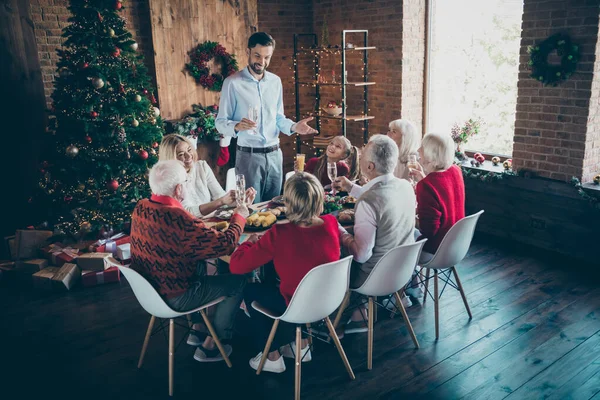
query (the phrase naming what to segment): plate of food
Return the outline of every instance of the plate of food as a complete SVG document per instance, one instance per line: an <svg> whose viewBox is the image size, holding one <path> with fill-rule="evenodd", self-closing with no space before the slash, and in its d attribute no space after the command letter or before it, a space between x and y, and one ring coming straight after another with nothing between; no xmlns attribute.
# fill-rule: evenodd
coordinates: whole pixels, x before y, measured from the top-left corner
<svg viewBox="0 0 600 400"><path fill-rule="evenodd" d="M232 217L234 212L234 208L219 208L215 213L215 217L224 220L228 220Z"/></svg>
<svg viewBox="0 0 600 400"><path fill-rule="evenodd" d="M280 206L276 207L270 208L265 208L259 211L264 212L269 212L275 215L277 219L285 219L286 217L286 211L287 211L285 206Z"/></svg>
<svg viewBox="0 0 600 400"><path fill-rule="evenodd" d="M326 195L325 198L323 210L323 214L329 214L342 209L342 205L340 203L340 198L336 196Z"/></svg>
<svg viewBox="0 0 600 400"><path fill-rule="evenodd" d="M354 223L354 217L355 215L354 210L347 209L339 212L337 217L340 224L350 224Z"/></svg>
<svg viewBox="0 0 600 400"><path fill-rule="evenodd" d="M344 197L341 200L341 202L344 207L350 208L354 208L356 204L357 199L352 196L349 195Z"/></svg>
<svg viewBox="0 0 600 400"><path fill-rule="evenodd" d="M262 231L268 229L276 223L277 218L273 212L267 211L261 211L251 215L246 219L246 223L245 230L250 231Z"/></svg>
<svg viewBox="0 0 600 400"><path fill-rule="evenodd" d="M283 195L279 195L281 196L277 196L272 199L271 202L274 204L280 205L284 205L284 199Z"/></svg>

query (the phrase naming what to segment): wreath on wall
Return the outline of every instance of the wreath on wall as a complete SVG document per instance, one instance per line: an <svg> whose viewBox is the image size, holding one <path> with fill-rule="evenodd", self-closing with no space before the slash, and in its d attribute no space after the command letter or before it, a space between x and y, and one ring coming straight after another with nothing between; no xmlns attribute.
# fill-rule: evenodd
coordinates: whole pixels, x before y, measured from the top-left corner
<svg viewBox="0 0 600 400"><path fill-rule="evenodd" d="M217 92L221 91L224 79L238 70L238 65L234 55L229 54L223 46L216 42L207 41L193 48L189 53L190 62L186 64L186 68L189 72L201 86L211 91ZM213 59L222 63L221 73L215 73L211 74L208 66L208 62Z"/></svg>
<svg viewBox="0 0 600 400"><path fill-rule="evenodd" d="M532 72L530 76L546 85L556 86L562 81L568 79L576 69L577 63L579 60L579 47L571 42L570 37L564 33L558 33L549 37L537 45L529 47L530 60L528 64ZM560 64L548 64L548 57L555 49L561 58Z"/></svg>

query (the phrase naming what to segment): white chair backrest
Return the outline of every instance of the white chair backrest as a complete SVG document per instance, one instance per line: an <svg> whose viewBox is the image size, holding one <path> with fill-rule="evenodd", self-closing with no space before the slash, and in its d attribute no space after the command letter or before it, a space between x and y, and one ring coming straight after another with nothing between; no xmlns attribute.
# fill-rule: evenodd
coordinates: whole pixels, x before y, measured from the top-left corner
<svg viewBox="0 0 600 400"><path fill-rule="evenodd" d="M333 313L341 304L349 286L350 268L352 260L352 255L340 260L315 267L306 274L299 284L285 312L279 319L287 322L299 324L310 323L321 320Z"/></svg>
<svg viewBox="0 0 600 400"><path fill-rule="evenodd" d="M236 181L235 179L236 175L235 168L230 168L227 172L226 178L225 191L228 192L228 191L236 189Z"/></svg>
<svg viewBox="0 0 600 400"><path fill-rule="evenodd" d="M399 246L388 251L377 263L361 287L356 289L357 292L368 296L385 296L398 291L406 285L411 278L416 266L424 244L428 240L425 239L418 242Z"/></svg>
<svg viewBox="0 0 600 400"><path fill-rule="evenodd" d="M295 174L295 171L288 171L290 172L286 173L285 177L285 181L286 181L292 176Z"/></svg>
<svg viewBox="0 0 600 400"><path fill-rule="evenodd" d="M474 233L477 222L484 210L482 210L472 215L467 216L456 222L446 234L434 256L427 264L423 264L428 268L433 268L440 269L452 267L459 263L466 255L469 249Z"/></svg>
<svg viewBox="0 0 600 400"><path fill-rule="evenodd" d="M173 318L179 316L181 314L171 309L164 301L154 288L144 277L134 270L130 268L122 266L117 266L129 283L137 299L142 307L150 314L160 318Z"/></svg>

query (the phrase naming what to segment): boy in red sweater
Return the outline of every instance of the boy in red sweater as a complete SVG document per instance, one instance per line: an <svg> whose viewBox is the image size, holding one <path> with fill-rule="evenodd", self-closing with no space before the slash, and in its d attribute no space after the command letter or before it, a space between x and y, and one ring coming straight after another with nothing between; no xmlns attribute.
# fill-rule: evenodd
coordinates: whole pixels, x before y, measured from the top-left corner
<svg viewBox="0 0 600 400"><path fill-rule="evenodd" d="M251 305L254 300L274 312L280 313L284 312L299 283L308 272L319 265L339 260L340 250L338 224L336 218L330 215L320 216L323 210L324 190L317 178L311 174L298 172L284 183L284 201L287 208L286 216L290 223L274 225L266 234L259 238L254 234L234 252L231 258L230 271L234 274L244 274L272 261L280 280L280 288L266 284L248 284L244 290L244 300L251 318L255 342L258 349L263 349L268 338L272 326L273 320L256 311ZM270 372L280 373L286 370L282 356L293 358L290 347L285 346L293 335L293 326L282 322L279 326L263 369ZM306 340L302 340L302 351L303 361L310 361L311 353ZM250 360L250 366L257 370L263 351Z"/></svg>

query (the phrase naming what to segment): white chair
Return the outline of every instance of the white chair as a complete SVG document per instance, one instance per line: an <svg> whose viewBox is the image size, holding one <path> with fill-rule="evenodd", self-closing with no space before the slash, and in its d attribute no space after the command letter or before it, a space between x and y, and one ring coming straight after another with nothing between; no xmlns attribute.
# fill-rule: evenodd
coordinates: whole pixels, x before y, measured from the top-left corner
<svg viewBox="0 0 600 400"><path fill-rule="evenodd" d="M295 171L288 171L290 172L286 173L285 177L285 181L286 181L295 174Z"/></svg>
<svg viewBox="0 0 600 400"><path fill-rule="evenodd" d="M225 191L227 192L231 190L235 190L236 188L236 175L235 168L231 168L227 171L226 178Z"/></svg>
<svg viewBox="0 0 600 400"><path fill-rule="evenodd" d="M142 307L152 316L149 323L140 356L138 363L138 368L141 368L149 341L156 318L169 319L169 396L173 396L173 386L174 354L175 350L174 341L174 318L184 316L188 316L195 312L200 312L208 329L228 367L231 368L231 363L220 342L204 310L223 301L226 297L220 297L195 309L183 312L178 312L171 309L147 280L133 269L123 266L114 260L110 262L119 268L129 283L137 299ZM162 331L162 326L157 332Z"/></svg>
<svg viewBox="0 0 600 400"><path fill-rule="evenodd" d="M327 326L348 373L351 379L356 379L354 374L331 322L329 317L341 304L349 285L350 264L352 260L352 255L341 260L321 265L310 270L299 284L285 312L280 315L275 315L255 301L252 303L252 307L263 314L275 320L264 350L256 373L260 375L278 327L279 321L296 324L295 375L295 399L300 400L301 372L301 325L307 324L310 333L310 324L317 321L325 320Z"/></svg>
<svg viewBox="0 0 600 400"><path fill-rule="evenodd" d="M430 273L432 269L434 273L434 290L433 299L435 307L435 329L436 339L439 339L439 300L440 296L438 288L438 277L444 281L444 288L447 283L459 291L470 319L472 318L472 314L468 304L466 296L457 272L455 266L464 259L469 249L474 233L477 222L484 210L482 210L472 215L467 216L456 222L446 234L443 239L435 254L422 252L419 263L422 269L426 271L425 285L424 304L428 294L428 288ZM452 282L451 273L454 273L456 283Z"/></svg>
<svg viewBox="0 0 600 400"><path fill-rule="evenodd" d="M388 251L376 264L364 283L358 288L350 289L347 293L335 319L334 327L337 327L345 308L349 305L350 291L354 291L368 298L368 360L367 369L372 370L373 342L373 326L375 317L374 302L375 297L394 295L396 300L396 305L403 317L410 335L417 349L419 348L419 344L401 299L405 287L410 280L417 264L423 246L427 239L418 242L399 246Z"/></svg>

